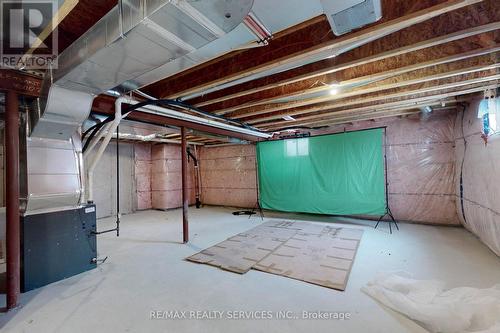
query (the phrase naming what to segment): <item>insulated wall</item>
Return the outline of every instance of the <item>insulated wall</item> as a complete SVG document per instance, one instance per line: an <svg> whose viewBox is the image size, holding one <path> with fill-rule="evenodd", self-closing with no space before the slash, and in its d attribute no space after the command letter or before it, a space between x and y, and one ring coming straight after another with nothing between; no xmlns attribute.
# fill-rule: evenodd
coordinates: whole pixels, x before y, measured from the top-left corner
<svg viewBox="0 0 500 333"><path fill-rule="evenodd" d="M393 213L398 220L432 224L460 225L456 208L455 173L455 142L454 131L456 116L456 110L434 111L430 114L417 114L405 117L393 117L367 121L354 122L346 125L333 126L323 131L317 131L311 134L324 134L387 126L387 161L389 189L389 204ZM202 203L226 206L236 206L252 208L255 204L256 198L255 175L255 145L235 145L215 148L201 147L201 165L203 189Z"/></svg>
<svg viewBox="0 0 500 333"><path fill-rule="evenodd" d="M182 186L181 163L181 146L178 144L154 144L152 147L152 162L151 179L152 201L152 208L157 209L167 209L182 207ZM194 161L190 159L188 171L189 204L194 204L195 200Z"/></svg>
<svg viewBox="0 0 500 333"><path fill-rule="evenodd" d="M374 129L311 137L261 142L257 143L257 150L260 202L262 208L291 212L303 212L334 215L364 215L381 216L386 213L386 207L384 165L384 129Z"/></svg>
<svg viewBox="0 0 500 333"><path fill-rule="evenodd" d="M137 194L137 204L136 206L138 210L152 209L152 195L151 186L152 164L151 156L152 146L150 143L134 143L135 161L135 178Z"/></svg>
<svg viewBox="0 0 500 333"><path fill-rule="evenodd" d="M250 208L254 207L257 201L255 155L255 145L228 145L230 146L212 147L203 147L199 150L200 154L200 163L202 190L202 204Z"/></svg>
<svg viewBox="0 0 500 333"><path fill-rule="evenodd" d="M486 144L481 136L482 122L478 117L478 110L479 100L473 100L466 109L465 114L461 111L457 116L457 120L455 128L456 156L456 189L458 215L463 225L477 236L498 255L500 255L500 135L490 136ZM461 196L460 185L460 178L462 174L463 196Z"/></svg>
<svg viewBox="0 0 500 333"><path fill-rule="evenodd" d="M330 131L346 131L382 126L386 126L387 140L387 166L389 197L389 207L397 220L431 224L459 225L455 203L455 153L454 130L456 110L443 110L430 113L420 113L404 117L393 117L357 122L347 125L332 127Z"/></svg>
<svg viewBox="0 0 500 333"><path fill-rule="evenodd" d="M94 200L96 207L97 218L111 216L116 214L116 153L116 142L111 142L100 159L94 172ZM123 215L135 211L136 194L134 176L134 148L133 144L120 142L119 146L120 156L120 210ZM87 168L94 155L93 152L86 161L85 165Z"/></svg>

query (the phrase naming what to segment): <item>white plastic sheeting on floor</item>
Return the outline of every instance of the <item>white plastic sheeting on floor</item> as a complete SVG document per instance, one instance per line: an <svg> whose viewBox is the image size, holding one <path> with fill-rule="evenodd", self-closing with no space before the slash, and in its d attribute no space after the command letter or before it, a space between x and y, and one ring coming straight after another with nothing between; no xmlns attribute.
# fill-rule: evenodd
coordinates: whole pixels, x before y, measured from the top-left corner
<svg viewBox="0 0 500 333"><path fill-rule="evenodd" d="M468 332L483 333L500 333L500 283L488 289L482 289L463 287L446 290L444 282L431 280L417 280L409 278L405 273L392 274L387 273L379 276L362 288L363 291L386 306L411 318L430 331L437 333L464 333Z"/></svg>

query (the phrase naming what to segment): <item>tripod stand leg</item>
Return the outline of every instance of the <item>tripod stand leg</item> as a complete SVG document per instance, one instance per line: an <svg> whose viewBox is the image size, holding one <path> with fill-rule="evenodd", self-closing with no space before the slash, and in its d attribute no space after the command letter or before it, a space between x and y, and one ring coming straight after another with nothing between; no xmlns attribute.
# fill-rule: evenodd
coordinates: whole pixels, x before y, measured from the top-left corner
<svg viewBox="0 0 500 333"><path fill-rule="evenodd" d="M391 209L390 211L390 207L388 210L388 214L391 218L395 225L398 231L399 231L398 223L397 222L392 214Z"/></svg>
<svg viewBox="0 0 500 333"><path fill-rule="evenodd" d="M385 215L382 215L378 220L374 228L377 229L378 226L380 222Z"/></svg>
<svg viewBox="0 0 500 333"><path fill-rule="evenodd" d="M257 201L252 210L252 213L255 213L258 208L259 212L259 213L262 220L264 220L263 210L262 209L259 202ZM253 214L250 214L248 219L250 219Z"/></svg>

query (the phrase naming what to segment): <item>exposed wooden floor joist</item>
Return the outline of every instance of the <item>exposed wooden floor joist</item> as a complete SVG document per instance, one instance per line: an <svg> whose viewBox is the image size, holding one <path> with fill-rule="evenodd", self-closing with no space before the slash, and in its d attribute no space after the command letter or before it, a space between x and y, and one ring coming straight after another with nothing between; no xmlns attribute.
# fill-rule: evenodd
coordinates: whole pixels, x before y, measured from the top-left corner
<svg viewBox="0 0 500 333"><path fill-rule="evenodd" d="M433 38L388 51L345 63L331 65L329 62L321 61L317 64L325 68L313 72L295 76L293 70L290 71L290 77L275 82L254 87L247 88L244 84L237 87L239 91L234 93L227 93L219 97L211 98L211 93L203 97L204 101L196 103L196 98L194 106L201 107L248 95L254 94L262 91L281 87L302 81L320 77L344 70L398 56L437 46L489 32L500 29L500 22L496 22L462 30L446 35ZM280 75L272 75L278 77ZM225 93L223 91L217 93Z"/></svg>
<svg viewBox="0 0 500 333"><path fill-rule="evenodd" d="M390 77L431 67L475 57L481 56L496 52L500 50L500 44L493 47L480 49L424 62L389 70L384 71L344 81L338 82L338 88L341 89L372 83L386 79ZM321 84L317 87L303 90L298 92L293 92L255 101L230 108L218 110L214 113L221 115L229 114L230 118L240 118L252 115L259 114L258 111L250 112L235 112L239 110L267 104L287 97L296 98L316 93L328 91L332 88L328 85ZM271 112L268 110L263 110L263 112Z"/></svg>
<svg viewBox="0 0 500 333"><path fill-rule="evenodd" d="M209 69L203 68L208 73L202 78L205 82L193 87L193 82L184 78L184 83L176 81L175 77L167 81L175 84L163 84L161 81L148 89L149 92L155 94L159 97L170 98L188 95L206 90L220 85L229 82L277 68L285 64L289 64L313 57L324 52L339 54L363 44L383 37L395 32L425 21L446 13L481 2L483 0L449 0L439 4L401 16L391 18L387 6L386 9L388 19L384 18L382 22L361 30L324 42L318 44L307 49L298 51L272 60L253 67L242 70L223 77L220 77L217 73L211 74ZM167 86L175 86L178 91L172 92L167 92ZM224 65L215 63L214 66L219 66ZM216 79L209 79L210 75Z"/></svg>

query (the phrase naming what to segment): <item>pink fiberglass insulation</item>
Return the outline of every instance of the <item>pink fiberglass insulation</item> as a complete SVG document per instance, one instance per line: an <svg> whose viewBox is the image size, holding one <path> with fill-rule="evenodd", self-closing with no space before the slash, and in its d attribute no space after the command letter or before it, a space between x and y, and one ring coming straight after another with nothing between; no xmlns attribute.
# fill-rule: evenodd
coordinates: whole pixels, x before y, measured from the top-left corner
<svg viewBox="0 0 500 333"><path fill-rule="evenodd" d="M152 208L157 209L167 209L182 207L182 188L181 165L181 146L177 144L154 144L152 148L151 188L152 194ZM194 163L190 158L188 172L188 188L190 192L189 204L194 204L195 198Z"/></svg>
<svg viewBox="0 0 500 333"><path fill-rule="evenodd" d="M151 183L151 144L147 143L137 143L134 145L135 161L135 176L137 196L137 209L141 210L152 209Z"/></svg>
<svg viewBox="0 0 500 333"><path fill-rule="evenodd" d="M434 111L431 115L417 114L403 118L397 117L385 118L372 121L362 121L347 125L335 126L323 131L313 131L312 135L325 134L387 126L387 146L389 193L389 203L393 213L398 220L435 224L460 225L456 211L455 180L455 143L454 139L455 111ZM205 147L201 149L202 202L206 204L245 207L254 207L256 200L255 165L255 145L232 145L213 148Z"/></svg>
<svg viewBox="0 0 500 333"><path fill-rule="evenodd" d="M472 100L466 108L465 113L459 112L457 116L455 131L456 153L456 176L455 191L457 199L457 213L463 225L477 236L498 255L500 255L500 135L496 134L488 138L487 145L481 136L482 121L478 116L478 107L480 100ZM461 173L463 182L463 196L461 196L460 185L460 177Z"/></svg>
<svg viewBox="0 0 500 333"><path fill-rule="evenodd" d="M386 127L387 141L387 167L389 202L390 207L397 220L431 224L459 225L456 209L456 200L454 187L455 181L455 152L454 131L456 111L452 110L434 111L430 114L420 113L402 117L393 117L383 118L367 121L360 121L345 125L332 126L327 130L323 130L313 134L325 134L379 127Z"/></svg>
<svg viewBox="0 0 500 333"><path fill-rule="evenodd" d="M200 149L200 165L202 189L202 204L216 205L251 208L255 205L257 200L255 162L255 145L229 145L231 146L213 147L204 147Z"/></svg>

